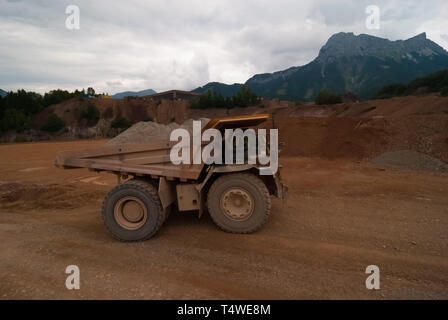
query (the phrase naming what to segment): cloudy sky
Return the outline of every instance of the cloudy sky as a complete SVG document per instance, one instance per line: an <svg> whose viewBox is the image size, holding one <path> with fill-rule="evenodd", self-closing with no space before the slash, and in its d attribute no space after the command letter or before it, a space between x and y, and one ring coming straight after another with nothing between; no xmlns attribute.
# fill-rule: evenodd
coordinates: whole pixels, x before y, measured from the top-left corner
<svg viewBox="0 0 448 320"><path fill-rule="evenodd" d="M429 38L448 50L448 0L415 1L411 0L394 1L325 0L316 1L282 0L218 0L128 0L124 1L98 0L0 0L0 88L7 90L22 88L42 92L58 88L71 90L93 86L97 92L113 93L130 90L136 91L151 88L159 92L171 89L193 89L210 81L218 81L227 83L244 82L254 74L275 71L308 63L316 57L320 48L332 34L339 32L365 33L394 40L405 39L425 31ZM365 27L367 5L377 5L380 9L380 28L371 30ZM71 30L66 28L66 7L74 4L80 9L80 29Z"/></svg>

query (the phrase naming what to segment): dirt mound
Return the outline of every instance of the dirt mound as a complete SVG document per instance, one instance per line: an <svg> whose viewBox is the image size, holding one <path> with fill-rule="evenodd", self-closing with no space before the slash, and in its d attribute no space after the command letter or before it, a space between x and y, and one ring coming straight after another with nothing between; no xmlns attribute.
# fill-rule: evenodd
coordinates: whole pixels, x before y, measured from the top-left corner
<svg viewBox="0 0 448 320"><path fill-rule="evenodd" d="M64 120L68 128L67 137L86 138L113 137L117 132L110 129L111 122L120 116L138 123L107 144L136 143L155 140L167 140L169 133L180 125L172 122L181 123L187 119L210 118L268 113L272 115L273 120L263 125L267 128L274 126L279 128L280 141L286 142L282 155L291 156L306 156L330 158L371 159L389 151L411 150L432 156L448 163L448 98L433 93L419 96L398 97L389 99L335 104L337 105L316 105L312 103L299 103L275 100L267 100L258 106L243 108L221 109L190 109L187 101L170 101L164 100L160 103L143 98L133 99L87 99L83 102L76 98L47 108L35 118L35 127L39 128L53 111ZM80 103L94 103L99 110L101 119L96 126L88 128L76 119L76 109ZM32 139L11 134L7 141L22 140L36 140L47 139L49 135L39 137L34 134ZM136 122L152 120L155 122Z"/></svg>
<svg viewBox="0 0 448 320"><path fill-rule="evenodd" d="M128 143L137 143L148 142L156 140L169 140L170 135L172 131L178 128L183 128L188 130L191 135L192 131L193 119L189 119L181 125L174 122L168 125L164 125L159 123L151 122L139 122L110 141L105 145L116 145ZM203 128L210 120L206 118L199 119Z"/></svg>
<svg viewBox="0 0 448 320"><path fill-rule="evenodd" d="M448 115L448 98L443 97L436 93L432 93L419 96L393 97L395 98L376 100L370 100L359 102L349 102L332 105L316 105L313 103L306 103L298 104L283 102L286 107L277 110L276 114L280 116L295 117L350 117L365 118L378 117L399 118L412 115L426 116L431 115ZM269 106L277 105L280 102L271 101ZM266 111L269 113L273 111L271 107Z"/></svg>
<svg viewBox="0 0 448 320"><path fill-rule="evenodd" d="M413 116L386 118L381 117L375 118L339 117L275 117L275 125L279 130L279 141L287 143L282 149L281 155L290 156L322 157L332 159L337 158L372 159L386 152L405 150L412 150L428 155L448 163L448 115L430 116ZM263 124L266 128L271 127L272 122Z"/></svg>
<svg viewBox="0 0 448 320"><path fill-rule="evenodd" d="M79 201L86 201L93 199L96 201L99 192L85 192L81 190L77 190L75 186L66 186L55 184L46 185L44 184L29 184L13 182L6 183L0 183L0 203L1 207L6 208L35 209L35 208L52 209L62 209L73 208L79 205Z"/></svg>
<svg viewBox="0 0 448 320"><path fill-rule="evenodd" d="M437 171L448 172L448 165L442 161L436 158L429 156L425 154L410 150L400 150L402 151L387 152L371 160L371 162L377 165L391 167L395 168L412 170L433 171Z"/></svg>
<svg viewBox="0 0 448 320"><path fill-rule="evenodd" d="M387 140L382 124L377 121L373 121L365 123L356 118L335 118L299 117L283 118L275 118L275 125L279 130L279 141L285 142L285 146L281 148L281 156L294 156L321 157L330 159L341 158L361 159L375 156L382 152L382 149ZM269 127L272 123L266 123L265 126Z"/></svg>

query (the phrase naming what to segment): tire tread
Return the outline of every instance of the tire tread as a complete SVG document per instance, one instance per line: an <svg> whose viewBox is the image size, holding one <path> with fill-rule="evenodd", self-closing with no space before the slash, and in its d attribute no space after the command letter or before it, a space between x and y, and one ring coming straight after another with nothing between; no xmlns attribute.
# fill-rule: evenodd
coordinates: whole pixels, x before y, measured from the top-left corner
<svg viewBox="0 0 448 320"><path fill-rule="evenodd" d="M241 179L249 182L257 187L257 189L261 191L263 195L263 201L265 201L265 205L266 209L265 213L261 221L257 225L250 229L243 231L238 231L232 230L227 228L214 218L213 214L210 214L210 216L215 224L222 230L226 232L237 234L246 234L253 233L257 231L265 224L269 217L271 212L271 201L269 192L266 186L261 179L253 174L249 173L233 173L229 174L225 174L216 179L213 183L209 190L209 194L213 194L218 186L225 181L229 179ZM211 213L213 209L209 200L209 197L207 197L207 206L209 213Z"/></svg>
<svg viewBox="0 0 448 320"><path fill-rule="evenodd" d="M154 185L151 183L141 179L132 179L118 185L108 192L102 204L102 212L101 216L104 224L112 236L122 242L134 242L143 241L147 240L155 235L159 230L163 224L165 220L165 212L162 207L157 191ZM128 240L122 239L115 235L106 223L105 224L106 207L110 197L118 190L129 188L129 184L134 186L141 191L149 193L152 198L153 198L156 205L162 213L158 218L157 225L154 231L145 237L141 239L135 240Z"/></svg>

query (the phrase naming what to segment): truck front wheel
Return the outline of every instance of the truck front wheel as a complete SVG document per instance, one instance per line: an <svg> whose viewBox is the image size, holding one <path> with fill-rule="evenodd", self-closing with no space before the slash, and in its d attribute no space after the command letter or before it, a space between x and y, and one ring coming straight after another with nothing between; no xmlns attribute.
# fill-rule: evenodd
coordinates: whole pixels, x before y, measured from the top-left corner
<svg viewBox="0 0 448 320"><path fill-rule="evenodd" d="M236 233L251 233L257 231L265 223L269 216L271 205L269 192L262 180L253 174L247 173L233 173L231 174L226 174L220 177L215 181L210 188L207 197L207 204L208 210L212 219L218 227L227 232Z"/></svg>

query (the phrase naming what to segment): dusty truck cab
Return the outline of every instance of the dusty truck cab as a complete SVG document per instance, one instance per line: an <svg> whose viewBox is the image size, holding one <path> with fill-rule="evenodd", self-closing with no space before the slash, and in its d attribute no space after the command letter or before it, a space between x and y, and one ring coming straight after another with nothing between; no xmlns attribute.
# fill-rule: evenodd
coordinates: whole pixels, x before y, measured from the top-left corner
<svg viewBox="0 0 448 320"><path fill-rule="evenodd" d="M199 218L207 211L217 226L225 231L235 233L251 233L257 231L268 219L271 209L270 195L285 199L287 188L283 185L280 175L280 168L273 174L260 174L261 165L245 158L242 164L206 163L192 164L173 164L170 154L178 142L164 141L155 141L147 143L127 144L72 151L59 152L55 161L57 167L66 169L75 168L87 168L94 171L105 171L117 174L119 184L107 193L102 206L102 218L105 225L112 235L123 241L136 241L148 239L155 235L166 219L174 205L180 211L197 211ZM245 129L258 126L269 119L269 114L212 119L202 130L215 129L222 133L222 144L224 144L224 130L229 129ZM267 153L270 152L270 144L267 140ZM243 140L244 149L247 150L247 141Z"/></svg>

